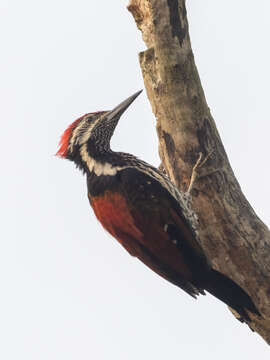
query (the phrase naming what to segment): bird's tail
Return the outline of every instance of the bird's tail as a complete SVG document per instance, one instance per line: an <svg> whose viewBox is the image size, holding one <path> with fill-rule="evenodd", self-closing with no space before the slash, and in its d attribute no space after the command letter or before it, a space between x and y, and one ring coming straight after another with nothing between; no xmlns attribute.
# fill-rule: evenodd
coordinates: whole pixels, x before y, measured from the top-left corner
<svg viewBox="0 0 270 360"><path fill-rule="evenodd" d="M225 303L236 311L240 316L240 321L251 322L250 318L246 310L259 316L261 315L255 306L248 294L238 285L232 280L218 271L211 269L209 273L209 276L204 287L206 291L207 291Z"/></svg>

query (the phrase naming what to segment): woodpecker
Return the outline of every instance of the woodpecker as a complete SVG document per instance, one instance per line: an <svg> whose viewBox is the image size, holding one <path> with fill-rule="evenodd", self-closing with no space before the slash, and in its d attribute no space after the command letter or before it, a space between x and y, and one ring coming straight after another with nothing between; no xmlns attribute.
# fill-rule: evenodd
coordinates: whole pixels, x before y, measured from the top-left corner
<svg viewBox="0 0 270 360"><path fill-rule="evenodd" d="M61 138L57 155L63 158L73 161L87 176L88 198L96 216L102 225L131 255L136 257L159 275L182 289L194 298L201 294L205 295L205 290L213 295L235 310L240 316L241 321L250 322L249 312L260 315L248 294L231 279L212 268L200 244L199 238L196 232L196 215L192 212L184 193L180 192L167 176L156 168L130 154L111 151L110 140L121 116L142 91L138 91L110 111L103 111L86 114L75 121L66 129Z"/></svg>

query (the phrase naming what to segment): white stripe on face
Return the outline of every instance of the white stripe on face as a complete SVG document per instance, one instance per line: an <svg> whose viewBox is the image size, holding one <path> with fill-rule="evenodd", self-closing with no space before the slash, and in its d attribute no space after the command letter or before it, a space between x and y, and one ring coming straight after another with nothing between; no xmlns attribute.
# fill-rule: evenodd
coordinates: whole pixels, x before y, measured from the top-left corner
<svg viewBox="0 0 270 360"><path fill-rule="evenodd" d="M73 147L77 144L81 145L87 142L89 139L91 135L92 131L96 125L106 114L105 113L102 117L102 113L92 113L85 115L85 116L74 130L71 137L69 146L71 152L73 151ZM95 117L95 115L97 116L95 120L91 120L93 121L88 123L88 122L91 117ZM80 132L85 128L85 131L81 133L83 134L79 137Z"/></svg>

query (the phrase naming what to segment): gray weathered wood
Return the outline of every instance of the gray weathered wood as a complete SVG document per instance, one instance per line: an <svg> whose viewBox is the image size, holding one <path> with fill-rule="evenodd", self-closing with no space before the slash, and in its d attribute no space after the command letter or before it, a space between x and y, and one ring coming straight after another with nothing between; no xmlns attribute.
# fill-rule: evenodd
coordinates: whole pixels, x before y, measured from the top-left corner
<svg viewBox="0 0 270 360"><path fill-rule="evenodd" d="M205 165L203 171L219 170L201 178L196 183L193 192L193 205L200 222L199 234L203 247L213 266L237 282L251 297L264 318L253 317L252 327L270 344L270 231L257 216L244 196L232 170L205 98L191 48L185 4L185 0L131 0L128 9L132 13L148 49L139 54L140 63L148 96L157 121L157 130L159 138L159 152L164 167L169 176L182 191L187 191L192 169L201 151L206 157L213 149L213 153Z"/></svg>

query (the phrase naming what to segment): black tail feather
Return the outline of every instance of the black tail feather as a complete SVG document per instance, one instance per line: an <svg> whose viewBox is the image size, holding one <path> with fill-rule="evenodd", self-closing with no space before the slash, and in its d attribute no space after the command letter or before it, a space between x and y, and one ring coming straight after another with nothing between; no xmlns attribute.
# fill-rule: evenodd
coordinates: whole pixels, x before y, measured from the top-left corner
<svg viewBox="0 0 270 360"><path fill-rule="evenodd" d="M246 310L259 316L261 315L255 306L248 294L238 285L232 280L227 277L221 273L213 269L211 269L206 283L204 287L206 291L210 293L232 308L241 316L240 321L251 322L250 318Z"/></svg>

